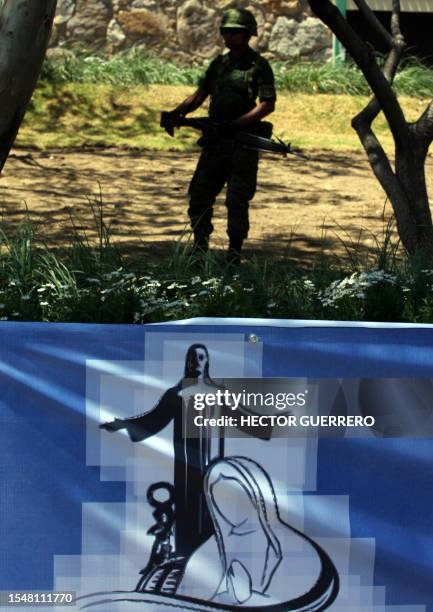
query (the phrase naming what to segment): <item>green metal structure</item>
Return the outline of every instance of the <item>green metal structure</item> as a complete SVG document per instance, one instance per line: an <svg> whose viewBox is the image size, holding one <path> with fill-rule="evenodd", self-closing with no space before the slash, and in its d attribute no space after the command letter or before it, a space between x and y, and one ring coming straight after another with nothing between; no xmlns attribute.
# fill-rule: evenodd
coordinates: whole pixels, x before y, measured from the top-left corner
<svg viewBox="0 0 433 612"><path fill-rule="evenodd" d="M346 53L345 49L341 43L334 34L333 39L333 61L335 66L344 62L346 57ZM347 6L347 0L336 0L336 5L339 10L344 17L346 16Z"/></svg>

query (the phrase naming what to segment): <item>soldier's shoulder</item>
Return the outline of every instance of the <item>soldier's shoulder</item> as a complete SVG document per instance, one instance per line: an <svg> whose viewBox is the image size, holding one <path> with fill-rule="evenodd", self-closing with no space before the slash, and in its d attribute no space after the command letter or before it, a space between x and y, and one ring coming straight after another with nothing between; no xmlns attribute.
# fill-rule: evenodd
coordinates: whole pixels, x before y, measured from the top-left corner
<svg viewBox="0 0 433 612"><path fill-rule="evenodd" d="M270 62L263 56L259 53L255 51L254 52L256 56L256 61L259 66L268 67L270 66Z"/></svg>
<svg viewBox="0 0 433 612"><path fill-rule="evenodd" d="M223 70L226 61L226 57L224 54L220 54L213 59L208 65L205 73L207 79L212 78L222 70Z"/></svg>
<svg viewBox="0 0 433 612"><path fill-rule="evenodd" d="M251 60L257 68L262 69L268 69L271 67L269 61L258 52L253 49L250 49L250 58Z"/></svg>
<svg viewBox="0 0 433 612"><path fill-rule="evenodd" d="M224 53L217 55L211 62L210 61L209 68L217 67L227 62L228 60L228 54Z"/></svg>

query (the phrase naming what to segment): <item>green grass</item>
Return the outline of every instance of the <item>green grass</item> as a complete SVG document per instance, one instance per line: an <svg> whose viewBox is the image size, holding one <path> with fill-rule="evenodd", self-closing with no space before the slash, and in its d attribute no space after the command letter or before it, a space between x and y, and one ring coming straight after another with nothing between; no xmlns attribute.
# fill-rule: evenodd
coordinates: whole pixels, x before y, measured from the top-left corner
<svg viewBox="0 0 433 612"><path fill-rule="evenodd" d="M34 95L17 139L19 145L41 148L95 146L133 147L158 150L192 150L199 136L194 130L184 129L178 131L175 138L169 137L159 126L160 111L173 108L191 92L191 86L179 85L133 85L123 89L104 84L80 83L69 83L57 84L41 82ZM275 134L297 146L318 149L361 149L358 138L350 124L350 119L364 107L368 100L367 96L336 94L325 94L315 95L284 91L279 93L276 110L271 119L275 127ZM403 97L401 103L409 120L413 121L422 113L427 103L424 99ZM392 138L383 115L379 115L374 125L375 131L389 151L393 148ZM196 115L206 114L206 107L196 111Z"/></svg>
<svg viewBox="0 0 433 612"><path fill-rule="evenodd" d="M395 246L388 241L372 250L366 260L364 255L358 257L353 245L348 245L353 253L345 261L327 258L320 254L311 266L303 269L284 258L267 261L246 260L240 269L228 267L224 260L210 253L202 260L192 256L188 244L177 243L169 257L159 260L143 257L139 265L127 260L120 254L104 224L101 209L95 208L95 218L99 239L92 245L84 235L76 234L70 245L59 254L41 245L41 241L28 221L23 222L14 235L9 236L0 230L0 320L37 320L61 322L138 323L175 320L192 317L211 316L392 321L433 322L433 271L422 262L396 256Z"/></svg>
<svg viewBox="0 0 433 612"><path fill-rule="evenodd" d="M96 83L120 87L136 85L197 85L204 69L196 66L184 66L147 55L141 51L134 50L105 58L95 56L67 55L62 59L47 59L44 64L41 77L42 81L56 84L65 83ZM335 66L330 63L299 62L294 64L278 61L273 64L278 90L310 94L318 93L335 94L369 95L369 88L359 69L349 61L343 65ZM433 70L416 59L409 57L404 61L395 81L396 90L399 95L421 97L433 97Z"/></svg>
<svg viewBox="0 0 433 612"><path fill-rule="evenodd" d="M329 63L300 63L292 66L276 62L275 67L276 82L279 89L294 92L299 92L311 94L319 93L328 94L342 94L358 96L367 96L370 92L369 87L361 72L351 61L344 64L335 66ZM407 58L397 75L394 82L396 93L401 96L425 98L433 97L433 69L423 64L415 58Z"/></svg>
<svg viewBox="0 0 433 612"><path fill-rule="evenodd" d="M192 150L198 137L196 132L185 129L178 131L175 138L170 138L159 126L160 111L171 109L193 91L202 73L202 68L184 67L133 51L108 58L79 56L68 54L62 59L49 59L45 61L42 75L17 140L18 145L44 149L52 147L61 148L89 146L113 147L133 147L160 150ZM351 118L362 109L368 99L368 86L360 73L350 62L338 68L329 64L299 63L292 65L276 61L274 65L278 90L277 110L272 116L276 135L290 141L296 146L319 149L360 149L359 140L350 125ZM414 60L407 60L395 81L402 106L409 121L416 121L426 106L426 97L433 97L433 71ZM387 149L392 151L393 141L384 117L380 114L373 127ZM204 107L195 114L207 113Z"/></svg>
<svg viewBox="0 0 433 612"><path fill-rule="evenodd" d="M135 323L173 320L195 316L220 316L433 322L433 272L426 263L396 256L396 249L388 240L372 249L367 259L362 259L355 245L348 245L345 261L332 260L319 253L314 264L307 269L302 269L289 260L247 261L238 272L228 268L224 261L210 253L202 262L188 254L188 246L178 242L170 257L160 262L144 257L139 265L121 256L103 222L102 200L95 203L95 221L99 239L95 245L79 233L60 254L43 246L32 225L25 221L13 236L0 231L0 318L19 320L74 321L117 323ZM135 53L109 59L72 57L61 62L47 61L18 139L20 145L68 147L87 145L190 149L197 137L193 132L181 131L175 139L170 139L158 126L159 111L173 107L188 94L197 82L202 70L194 67L186 69ZM306 147L359 148L357 139L350 127L350 118L366 104L368 91L357 70L349 64L339 69L328 65L302 64L290 66L276 63L275 70L280 94L276 113L273 117L276 133ZM399 93L409 96L401 100L409 120L416 119L426 102L417 96L433 96L432 70L409 62L396 80ZM383 116L375 124L375 132L391 147L391 140Z"/></svg>
<svg viewBox="0 0 433 612"><path fill-rule="evenodd" d="M183 67L177 64L146 55L142 52L134 50L127 53L120 53L110 57L88 56L67 54L61 59L46 59L41 72L41 81L55 84L66 83L97 83L118 86L146 84L165 84L192 85L197 83L202 70L196 67Z"/></svg>

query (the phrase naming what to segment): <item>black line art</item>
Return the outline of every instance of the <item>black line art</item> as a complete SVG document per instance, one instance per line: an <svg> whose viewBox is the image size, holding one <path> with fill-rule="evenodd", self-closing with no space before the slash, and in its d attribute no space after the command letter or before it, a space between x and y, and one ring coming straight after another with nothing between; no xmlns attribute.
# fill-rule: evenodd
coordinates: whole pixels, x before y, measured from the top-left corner
<svg viewBox="0 0 433 612"><path fill-rule="evenodd" d="M204 489L215 532L208 542L202 545L202 556L208 563L216 557L220 564L213 581L206 581L199 595L204 599L229 606L271 608L277 604L292 605L299 599L300 610L306 601L309 606L328 605L338 592L338 577L334 566L325 552L312 540L281 520L273 484L268 474L257 462L245 457L228 457L216 461L209 467L204 480ZM177 594L186 594L190 589L197 593L197 578L194 574L195 567L202 564L199 550L190 558ZM298 566L303 563L308 574L295 576L291 574L295 558ZM215 565L211 563L211 574ZM326 609L313 607L306 609Z"/></svg>
<svg viewBox="0 0 433 612"><path fill-rule="evenodd" d="M207 347L202 344L192 344L187 351L185 361L184 376L175 386L168 389L153 409L143 414L124 419L115 419L111 422L102 424L101 428L111 432L126 429L132 442L138 442L157 434L172 421L173 425L173 439L175 460L174 465L174 498L176 510L175 541L177 555L186 557L210 535L212 528L202 491L202 482L204 473L211 460L224 455L224 439L221 431L218 440L208 435L203 431L203 438L184 438L183 431L188 415L189 406L183 396L189 387L202 386L216 386L209 373L209 355Z"/></svg>
<svg viewBox="0 0 433 612"><path fill-rule="evenodd" d="M209 466L204 481L204 489L215 533L193 553L183 567L175 558L164 560L160 566L154 566L153 577L140 592L95 593L77 599L81 609L93 607L108 610L111 604L118 610L129 610L132 604L162 609L193 610L202 611L231 610L279 612L287 611L306 612L318 612L329 608L338 596L339 578L335 566L325 551L313 540L281 519L273 485L269 475L257 462L245 457L229 457L216 460ZM203 576L211 576L210 584L205 578L200 596L188 596L188 590L197 591L196 585ZM247 554L252 542L260 554ZM169 576L173 568L178 570L177 576ZM301 563L307 572L297 572ZM197 564L202 568L199 576L196 570ZM156 483L155 488L167 483ZM203 559L207 562L203 568Z"/></svg>
<svg viewBox="0 0 433 612"><path fill-rule="evenodd" d="M222 388L210 377L209 368L210 364L208 348L203 344L193 344L187 349L183 377L175 386L168 389L153 409L143 414L124 419L116 419L99 427L111 432L126 429L130 438L135 443L157 434L172 421L173 425L174 465L174 501L176 509L175 534L176 555L186 557L198 547L212 532L212 525L202 489L203 476L209 464L216 458L224 457L224 427L208 427L199 429L199 434L193 437L184 432L191 431L191 423L196 412L193 407L192 398L196 393L211 392ZM271 428L262 428L257 437L268 440L271 435ZM201 413L205 417L210 416L211 407L207 407L207 411ZM244 428L251 435L251 429ZM237 410L242 413L242 406ZM252 414L245 409L245 414Z"/></svg>
<svg viewBox="0 0 433 612"><path fill-rule="evenodd" d="M156 522L146 533L155 537L147 566L140 572L142 576L136 588L137 592L145 590L148 584L152 590L163 590L168 593L174 593L184 566L183 557L181 563L174 551L171 543L172 529L175 518L174 507L174 488L171 484L164 482L159 482L150 486L147 493L147 500L154 509L153 516ZM162 491L167 492L167 498L163 500L158 500L155 494Z"/></svg>
<svg viewBox="0 0 433 612"><path fill-rule="evenodd" d="M128 610L132 603L152 609L217 610L319 611L327 609L336 598L339 588L339 576L329 556L316 542L281 519L274 488L270 477L260 464L246 457L224 457L224 427L204 428L199 437L188 437L185 433L193 409L191 397L207 388L220 388L209 374L209 353L205 344L193 344L187 349L183 377L177 384L166 391L153 409L143 414L102 424L100 428L111 432L126 429L131 440L136 443L156 434L173 420L174 470L174 485L164 482L155 483L148 488L147 499L153 509L155 523L147 532L155 537L149 560L134 591L90 594L77 599L82 609L98 606L102 609Z"/></svg>

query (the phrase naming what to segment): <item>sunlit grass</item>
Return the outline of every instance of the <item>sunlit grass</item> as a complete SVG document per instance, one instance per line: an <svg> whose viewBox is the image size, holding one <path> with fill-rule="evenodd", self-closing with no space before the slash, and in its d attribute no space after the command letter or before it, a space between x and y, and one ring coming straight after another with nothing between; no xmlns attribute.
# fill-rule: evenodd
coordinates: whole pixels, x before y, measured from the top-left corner
<svg viewBox="0 0 433 612"><path fill-rule="evenodd" d="M108 57L104 57L67 54L61 59L47 59L44 64L42 74L42 81L59 84L71 82L80 83L97 83L123 87L131 85L148 84L181 85L197 85L204 69L196 65L184 66L149 55L138 49ZM273 65L278 89L293 92L362 95L369 95L369 88L359 69L350 61L338 66L328 62L299 61L295 63L276 61ZM401 95L424 97L433 97L433 71L414 57L408 57L404 61L395 82L397 92Z"/></svg>
<svg viewBox="0 0 433 612"><path fill-rule="evenodd" d="M189 129L178 130L175 138L169 137L159 126L160 111L173 108L192 91L192 87L167 85L133 85L126 90L114 89L110 85L83 83L65 83L61 85L42 83L36 91L18 138L19 145L43 148L56 147L102 146L134 147L161 150L190 150L194 148L199 134ZM335 94L319 94L289 93L279 92L276 111L271 117L276 135L301 147L321 149L360 149L359 140L350 125L351 118L362 109L368 100L366 96ZM401 102L409 120L415 120L425 108L427 101L417 98L402 97ZM385 118L381 114L374 124L376 132L388 149L392 149L392 140ZM206 114L206 108L202 108L194 114Z"/></svg>
<svg viewBox="0 0 433 612"><path fill-rule="evenodd" d="M135 51L107 58L77 56L70 54L60 60L49 60L45 62L40 82L32 101L18 139L18 144L43 148L56 147L104 146L133 147L161 150L190 150L194 147L198 134L182 128L172 140L159 126L159 117L161 110L171 109L193 91L204 69L196 66L184 67ZM360 149L360 143L350 124L350 120L367 102L369 93L368 86L357 68L349 63L337 68L328 63L301 62L293 65L275 61L274 66L278 91L277 109L272 118L276 135L305 148ZM426 106L426 98L433 95L433 70L409 58L396 78L396 88L409 121L417 120ZM379 116L374 125L375 130L387 149L392 150L393 144L384 116ZM207 112L205 108L195 114Z"/></svg>

